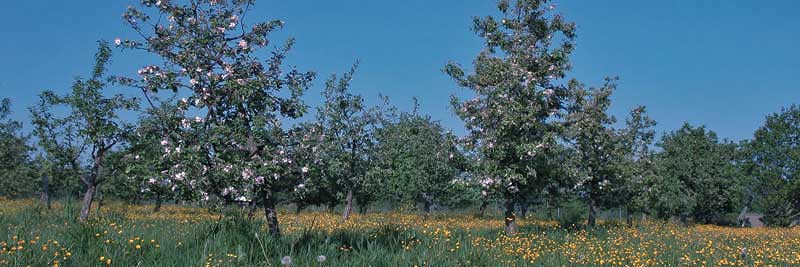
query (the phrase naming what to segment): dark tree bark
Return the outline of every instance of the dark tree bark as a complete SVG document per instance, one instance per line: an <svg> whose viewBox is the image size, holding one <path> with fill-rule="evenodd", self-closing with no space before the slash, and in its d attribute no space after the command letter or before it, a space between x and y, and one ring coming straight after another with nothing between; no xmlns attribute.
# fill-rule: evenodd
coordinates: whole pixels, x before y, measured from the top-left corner
<svg viewBox="0 0 800 267"><path fill-rule="evenodd" d="M363 214L362 215L367 213L369 206L369 205L370 204L366 203L361 204L360 202L359 207L359 214Z"/></svg>
<svg viewBox="0 0 800 267"><path fill-rule="evenodd" d="M520 208L521 215L523 219L527 218L528 208L529 210L529 205L527 202L523 202L519 204Z"/></svg>
<svg viewBox="0 0 800 267"><path fill-rule="evenodd" d="M334 200L332 200L327 203L327 209L329 213L335 213L335 208L337 204L338 203Z"/></svg>
<svg viewBox="0 0 800 267"><path fill-rule="evenodd" d="M162 194L159 192L157 192L156 195L156 199L155 206L153 210L153 212L158 212L161 210L162 204Z"/></svg>
<svg viewBox="0 0 800 267"><path fill-rule="evenodd" d="M479 209L479 213L477 215L478 218L483 218L488 205L489 204L487 200L483 200Z"/></svg>
<svg viewBox="0 0 800 267"><path fill-rule="evenodd" d="M589 210L588 225L589 227L593 227L596 226L596 207L594 198L590 197L588 206Z"/></svg>

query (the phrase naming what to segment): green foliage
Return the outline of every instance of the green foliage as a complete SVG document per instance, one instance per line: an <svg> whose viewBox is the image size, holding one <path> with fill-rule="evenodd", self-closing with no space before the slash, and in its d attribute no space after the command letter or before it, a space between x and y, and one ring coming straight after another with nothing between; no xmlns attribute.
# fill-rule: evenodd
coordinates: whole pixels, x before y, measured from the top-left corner
<svg viewBox="0 0 800 267"><path fill-rule="evenodd" d="M664 150L656 156L656 177L647 182L651 188L647 194L650 202L650 206L658 216L665 218L676 216L683 218L690 217L701 223L711 223L718 220L726 214L738 210L740 203L740 187L741 175L735 163L737 151L735 144L728 142L719 142L715 133L703 127L693 127L685 123L681 128L674 132L664 135L658 145Z"/></svg>
<svg viewBox="0 0 800 267"><path fill-rule="evenodd" d="M117 44L124 49L144 50L159 57L158 63L141 67L136 78L118 77L114 80L120 84L141 89L148 101L163 92L189 96L176 103L171 99L163 100L179 108L181 112L195 112L202 115L195 118L191 133L173 124L166 124L161 131L161 145L171 156L169 172L173 181L180 177L196 177L194 184L182 178L182 188L197 200L260 201L267 210L274 210L276 194L291 190L302 181L301 169L293 165L290 154L300 145L291 141L292 135L282 125L285 119L294 119L302 116L307 108L300 98L316 75L312 72L303 72L285 65L284 60L295 42L291 38L273 51L266 51L271 44L271 34L285 24L279 20L257 22L247 25L243 19L254 1L229 1L206 0L183 3L168 1L145 0L140 7L130 7L123 15L126 24L144 40L118 40ZM279 234L278 222L272 211L269 224L273 234ZM157 100L150 102L150 109L157 109ZM170 118L160 117L162 123Z"/></svg>
<svg viewBox="0 0 800 267"><path fill-rule="evenodd" d="M503 1L497 3L501 15L474 19L474 31L485 40L485 48L473 62L474 73L469 74L457 63L450 63L443 70L461 86L470 90L475 97L469 100L463 100L453 97L451 101L455 112L465 123L468 134L465 139L466 149L473 150L480 159L473 172L487 192L506 199L507 215L509 219L509 231L513 233L513 202L517 195L542 193L546 180L537 174L549 148L555 145L562 127L557 120L571 91L569 86L557 83L570 67L568 58L574 47L575 25L566 21L547 6L548 1ZM521 192L521 189L533 189L532 192Z"/></svg>
<svg viewBox="0 0 800 267"><path fill-rule="evenodd" d="M55 164L44 169L49 172L46 176L55 178L58 183L69 184L78 176L85 187L83 207L80 216L83 221L87 218L97 186L106 181L110 173L114 173L116 170L106 168L106 159L116 145L123 142L132 127L119 117L119 112L138 109L138 100L120 94L108 97L105 94L106 80L105 71L112 52L106 43L101 42L95 57L95 64L89 79L76 78L69 93L60 96L51 91L41 93L39 106L30 109L34 118L35 132L46 155L45 157ZM66 109L65 115L61 116L54 115L54 109Z"/></svg>
<svg viewBox="0 0 800 267"><path fill-rule="evenodd" d="M574 142L574 146L578 153L577 158L577 171L579 179L577 185L589 205L589 217L588 224L595 227L597 206L607 206L614 202L613 197L617 196L614 189L623 183L621 164L625 156L621 134L612 126L617 120L612 116L608 115L608 109L611 104L610 97L615 87L612 79L607 79L606 83L602 88L586 90L578 87L575 91L575 100L568 116L567 120L569 124L569 136Z"/></svg>
<svg viewBox="0 0 800 267"><path fill-rule="evenodd" d="M350 201L347 206L352 208L352 193L356 194L362 206L375 198L372 192L378 187L377 180L370 180L367 176L374 157L371 153L375 144L375 132L380 127L382 115L378 107L367 107L362 96L349 92L350 84L357 67L357 63L346 73L339 78L334 75L326 83L325 89L322 94L324 101L317 111L317 120L323 135L323 149L324 175L318 178L328 180L319 182L333 187L327 192L335 192L338 198L346 198L346 194L351 196L345 201Z"/></svg>
<svg viewBox="0 0 800 267"><path fill-rule="evenodd" d="M565 204L560 207L561 210L560 215L557 219L559 226L565 229L569 229L573 230L581 227L585 221L586 207L580 200L573 199L562 202Z"/></svg>
<svg viewBox="0 0 800 267"><path fill-rule="evenodd" d="M779 226L789 226L793 220L800 220L800 167L800 117L800 107L793 105L778 113L767 116L765 123L755 132L754 139L746 145L746 158L745 163L748 174L754 180L747 185L750 193L749 197L755 198L757 208L765 212L764 220L767 224Z"/></svg>
<svg viewBox="0 0 800 267"><path fill-rule="evenodd" d="M416 105L412 113L402 113L397 121L387 122L376 134L376 145L374 149L375 160L370 171L370 175L381 181L381 193L384 198L408 205L422 203L425 211L429 211L434 202L439 204L469 202L467 193L463 186L464 180L459 177L465 165L464 158L457 146L457 137L429 117L418 114Z"/></svg>
<svg viewBox="0 0 800 267"><path fill-rule="evenodd" d="M3 98L0 102L0 198L14 198L30 196L33 192L37 191L38 172L36 166L44 162L38 161L34 161L31 157L32 148L28 144L28 137L21 133L22 124L9 118L11 111L11 103L9 98Z"/></svg>

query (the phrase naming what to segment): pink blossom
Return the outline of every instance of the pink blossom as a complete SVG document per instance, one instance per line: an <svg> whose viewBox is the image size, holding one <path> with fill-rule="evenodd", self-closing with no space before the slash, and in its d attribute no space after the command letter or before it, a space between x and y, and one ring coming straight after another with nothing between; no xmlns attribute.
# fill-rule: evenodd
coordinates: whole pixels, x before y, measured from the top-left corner
<svg viewBox="0 0 800 267"><path fill-rule="evenodd" d="M246 40L242 39L238 42L238 45L240 48L245 50L248 49L249 45L248 47L248 42Z"/></svg>
<svg viewBox="0 0 800 267"><path fill-rule="evenodd" d="M116 46L120 46L122 42L120 38L116 38L114 39L114 43Z"/></svg>

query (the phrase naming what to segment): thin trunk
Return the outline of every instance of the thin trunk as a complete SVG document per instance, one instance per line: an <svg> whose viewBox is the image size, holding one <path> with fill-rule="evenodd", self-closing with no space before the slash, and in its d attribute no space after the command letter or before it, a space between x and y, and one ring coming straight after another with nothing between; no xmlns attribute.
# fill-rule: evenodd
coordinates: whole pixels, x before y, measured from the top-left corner
<svg viewBox="0 0 800 267"><path fill-rule="evenodd" d="M343 220L348 220L352 212L353 208L353 191L349 189L347 193L345 207L343 213Z"/></svg>
<svg viewBox="0 0 800 267"><path fill-rule="evenodd" d="M49 177L45 174L42 179L42 184L41 201L43 205L46 205L47 209L51 209L51 202L49 186Z"/></svg>
<svg viewBox="0 0 800 267"><path fill-rule="evenodd" d="M524 202L520 204L520 207L521 215L523 219L527 218L527 214L529 206L527 203L528 202Z"/></svg>
<svg viewBox="0 0 800 267"><path fill-rule="evenodd" d="M508 198L505 202L505 233L510 236L517 234L517 229L516 220L514 212L514 202L512 198Z"/></svg>
<svg viewBox="0 0 800 267"><path fill-rule="evenodd" d="M157 193L156 195L156 199L155 206L153 210L153 212L159 212L161 208L162 204L162 198L161 193Z"/></svg>
<svg viewBox="0 0 800 267"><path fill-rule="evenodd" d="M363 203L365 204L360 204L359 207L359 214L363 214L362 215L367 213L369 206L367 203Z"/></svg>
<svg viewBox="0 0 800 267"><path fill-rule="evenodd" d="M271 191L266 190L262 193L263 203L263 208L264 206L266 220L268 225L269 233L275 237L280 237L281 233L280 232L279 223L277 213L275 206L275 200Z"/></svg>
<svg viewBox="0 0 800 267"><path fill-rule="evenodd" d="M97 192L98 198L98 203L96 211L96 214L99 218L100 214L104 201L104 194L101 192Z"/></svg>
<svg viewBox="0 0 800 267"><path fill-rule="evenodd" d="M327 209L329 213L335 213L335 208L337 204L335 200L331 200L331 201L327 203Z"/></svg>
<svg viewBox="0 0 800 267"><path fill-rule="evenodd" d="M429 216L431 212L432 208L432 202L427 200L426 199L423 203L424 212L426 216Z"/></svg>
<svg viewBox="0 0 800 267"><path fill-rule="evenodd" d="M594 199L590 197L590 198L588 206L589 210L588 225L589 227L593 227L596 226L596 212L595 201Z"/></svg>
<svg viewBox="0 0 800 267"><path fill-rule="evenodd" d="M93 201L96 189L96 186L93 184L87 184L87 188L84 194L84 196L82 202L82 207L80 212L79 221L84 222L88 219L89 215L89 212Z"/></svg>
<svg viewBox="0 0 800 267"><path fill-rule="evenodd" d="M255 199L253 199L249 204L249 210L247 216L248 220L250 221L254 220L256 211L257 211L257 205Z"/></svg>
<svg viewBox="0 0 800 267"><path fill-rule="evenodd" d="M626 222L627 226L632 227L633 225L633 217L630 210L626 206L626 212L625 210L626 216Z"/></svg>
<svg viewBox="0 0 800 267"><path fill-rule="evenodd" d="M483 200L479 209L479 213L477 215L478 218L483 218L488 205L488 201L487 200Z"/></svg>
<svg viewBox="0 0 800 267"><path fill-rule="evenodd" d="M301 212L305 207L305 205L297 204L296 207L295 213L298 214L302 213Z"/></svg>

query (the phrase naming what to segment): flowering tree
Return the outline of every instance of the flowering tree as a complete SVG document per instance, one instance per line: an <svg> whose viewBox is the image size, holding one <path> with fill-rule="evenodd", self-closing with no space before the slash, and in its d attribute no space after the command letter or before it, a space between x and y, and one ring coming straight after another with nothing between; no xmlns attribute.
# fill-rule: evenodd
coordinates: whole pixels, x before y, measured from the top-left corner
<svg viewBox="0 0 800 267"><path fill-rule="evenodd" d="M98 51L95 56L96 62L90 79L78 79L74 82L70 93L62 96L57 95L51 91L45 91L41 96L42 102L38 108L33 109L34 121L37 135L46 152L53 158L65 161L72 166L74 172L81 170L82 160L87 160L88 174L79 174L85 188L79 220L83 221L87 219L98 185L105 181L107 177L102 177L106 156L115 146L123 141L131 127L118 117L119 112L127 110L135 110L138 106L138 100L118 95L109 98L105 96L103 91L106 84L104 73L112 51L105 43L101 43ZM64 106L68 111L64 117L57 117L50 112L55 106ZM59 144L59 139L64 141Z"/></svg>
<svg viewBox="0 0 800 267"><path fill-rule="evenodd" d="M569 135L578 153L578 168L579 178L578 185L587 201L589 213L588 222L589 226L595 226L598 205L602 205L607 198L612 195L614 186L622 183L621 162L623 149L621 135L611 126L616 122L615 118L607 113L611 103L610 97L615 87L612 80L608 80L603 88L586 90L581 89L576 90L574 106L571 110L567 120L570 126Z"/></svg>
<svg viewBox="0 0 800 267"><path fill-rule="evenodd" d="M244 21L253 1L199 0L184 4L163 0L143 0L141 8L131 7L122 15L125 21L143 40L114 40L122 48L145 50L160 57L160 64L142 67L137 78L118 77L117 81L123 84L140 88L146 96L166 90L189 96L178 105L181 109L202 114L199 119L201 131L197 143L167 138L162 144L167 149L193 154L192 160L182 159L180 168L173 168L171 172L185 173L203 179L195 190L201 199L208 199L211 194L226 199L260 200L265 210L270 232L275 235L280 234L275 206L275 193L286 189L282 179L286 173L287 155L286 133L281 126L282 119L300 117L306 109L299 98L315 76L310 72L301 72L291 67L286 71L283 61L294 42L291 38L281 47L274 50L265 57L263 52L270 43L269 34L284 25L283 21L277 20L249 24Z"/></svg>
<svg viewBox="0 0 800 267"><path fill-rule="evenodd" d="M545 151L555 143L561 127L557 119L570 92L570 86L556 83L569 68L568 57L574 48L575 25L565 21L546 0L502 0L497 4L501 13L500 17L474 18L474 31L485 39L486 48L474 61L474 74L466 75L462 67L454 63L448 64L444 69L460 86L470 89L476 96L472 99L463 101L454 97L452 101L456 114L466 123L468 148L477 149L482 157L478 165L483 184L490 193L500 195L505 201L506 232L512 234L516 232L514 201L520 194L521 185L529 184L525 188L542 188L534 185L544 181L537 174L537 165L545 159ZM533 194L538 194L541 190L536 190Z"/></svg>
<svg viewBox="0 0 800 267"><path fill-rule="evenodd" d="M202 118L188 119L180 106L186 104L171 105L169 101L159 101L160 106L147 109L146 114L140 121L136 130L129 138L129 146L124 157L127 163L124 167L124 180L119 182L126 184L134 190L137 198L142 194L155 197L155 203L154 211L159 211L163 200L170 197L187 200L197 199L202 196L196 195L201 187L196 176L189 176L187 172L197 169L185 166L183 162L191 163L196 162L198 142L197 133L202 122ZM188 147L192 151L183 151Z"/></svg>
<svg viewBox="0 0 800 267"><path fill-rule="evenodd" d="M345 194L345 206L342 219L347 220L352 212L355 193L365 185L370 157L369 152L374 143L374 131L380 121L380 113L377 109L365 107L363 97L348 92L352 78L357 67L355 64L350 71L338 79L335 75L328 80L323 94L324 102L322 106L318 108L318 122L322 128L325 140L326 157L328 161L326 174L334 178Z"/></svg>

